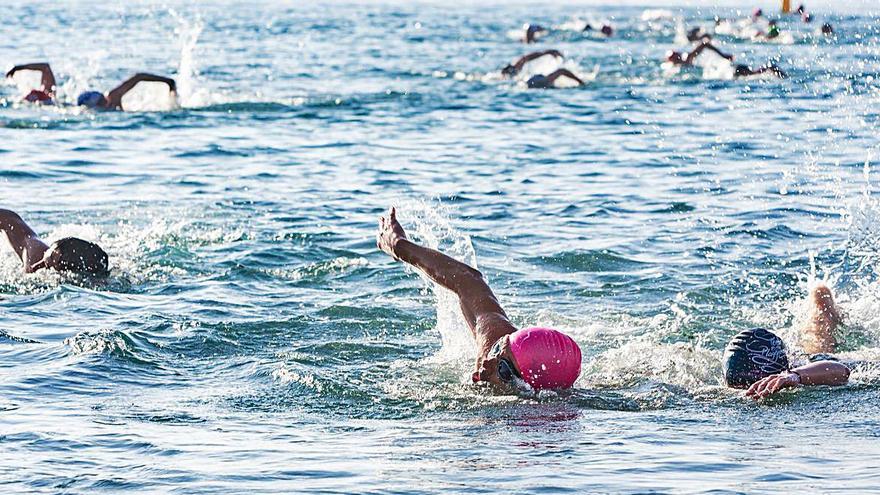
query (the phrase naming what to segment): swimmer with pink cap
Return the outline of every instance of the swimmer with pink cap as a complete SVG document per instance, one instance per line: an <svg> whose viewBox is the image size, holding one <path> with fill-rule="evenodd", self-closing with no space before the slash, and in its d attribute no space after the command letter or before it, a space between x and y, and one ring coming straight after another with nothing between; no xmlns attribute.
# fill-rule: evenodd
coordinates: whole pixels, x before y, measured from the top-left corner
<svg viewBox="0 0 880 495"><path fill-rule="evenodd" d="M397 219L395 209L391 208L386 216L380 217L377 246L396 260L405 262L417 268L438 284L457 294L463 315L478 345L478 354L472 382L487 382L500 387L511 388L517 378L535 390L571 388L580 374L582 356L578 344L569 336L557 330L548 328L528 328L520 330L513 326L480 272L472 267L435 250L418 245L409 240Z"/></svg>

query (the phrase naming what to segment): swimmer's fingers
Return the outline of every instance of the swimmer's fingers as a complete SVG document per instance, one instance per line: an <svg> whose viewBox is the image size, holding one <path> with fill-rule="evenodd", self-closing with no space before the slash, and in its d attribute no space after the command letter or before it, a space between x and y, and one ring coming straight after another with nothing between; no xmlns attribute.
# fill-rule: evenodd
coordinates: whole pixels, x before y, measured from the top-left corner
<svg viewBox="0 0 880 495"><path fill-rule="evenodd" d="M759 380L751 385L747 390L745 395L748 397L752 397L756 392L758 388L763 380Z"/></svg>
<svg viewBox="0 0 880 495"><path fill-rule="evenodd" d="M782 375L773 375L762 380L763 383L753 397L757 400L765 398L776 393L785 388L786 382L786 377Z"/></svg>
<svg viewBox="0 0 880 495"><path fill-rule="evenodd" d="M758 401L761 397L761 393L766 385L767 378L764 378L752 384L745 395Z"/></svg>
<svg viewBox="0 0 880 495"><path fill-rule="evenodd" d="M773 376L766 377L754 383L747 391L746 396L753 398L755 400L759 400L773 393L770 391L773 381L777 377Z"/></svg>

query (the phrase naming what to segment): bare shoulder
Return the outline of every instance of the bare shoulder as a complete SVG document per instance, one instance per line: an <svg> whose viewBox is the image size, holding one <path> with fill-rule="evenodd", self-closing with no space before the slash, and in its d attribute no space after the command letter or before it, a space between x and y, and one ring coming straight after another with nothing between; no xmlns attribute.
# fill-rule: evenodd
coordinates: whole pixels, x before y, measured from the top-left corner
<svg viewBox="0 0 880 495"><path fill-rule="evenodd" d="M504 313L483 313L477 316L476 332L477 336L477 342L481 342L483 347L492 345L495 341L508 334L516 331L517 329L510 321ZM483 350L488 351L488 349Z"/></svg>

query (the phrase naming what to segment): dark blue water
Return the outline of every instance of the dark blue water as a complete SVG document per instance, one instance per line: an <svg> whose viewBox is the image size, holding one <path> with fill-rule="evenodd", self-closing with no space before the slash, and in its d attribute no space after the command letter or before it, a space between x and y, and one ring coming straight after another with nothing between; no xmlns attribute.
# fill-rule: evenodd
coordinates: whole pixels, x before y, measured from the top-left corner
<svg viewBox="0 0 880 495"><path fill-rule="evenodd" d="M826 492L875 489L880 457L877 370L861 369L843 390L801 390L757 405L720 386L720 354L728 338L746 327L775 327L795 349L806 289L817 279L831 284L846 314L850 356L880 360L880 291L875 274L880 228L876 189L878 62L876 17L868 13L816 11L818 25L782 20L786 43L767 43L723 35L718 44L755 68L773 59L792 77L785 80L709 77L711 65L671 74L659 64L665 51L677 46L677 24L710 26L713 15L737 17L735 9L685 9L643 21L644 8L558 5L261 4L229 3L15 3L0 5L0 58L7 69L16 63L50 60L60 80L59 100L70 103L85 88L109 89L131 73L144 70L173 75L181 88L179 109L94 114L70 107L23 106L14 83L0 89L0 206L18 211L49 241L71 234L99 241L111 254L112 276L106 284L85 283L48 273L25 275L10 248L0 250L0 477L4 493L559 492ZM480 266L517 325L552 325L571 333L585 351L582 376L572 393L531 397L494 395L468 383L474 350L452 297L375 250L376 217L393 204L414 238ZM536 92L497 77L497 69L529 50L510 33L529 21L555 28L536 47L563 50L567 67L589 79L584 88ZM580 19L610 20L618 34L608 41L561 28ZM839 32L828 40L815 33L825 20Z"/></svg>

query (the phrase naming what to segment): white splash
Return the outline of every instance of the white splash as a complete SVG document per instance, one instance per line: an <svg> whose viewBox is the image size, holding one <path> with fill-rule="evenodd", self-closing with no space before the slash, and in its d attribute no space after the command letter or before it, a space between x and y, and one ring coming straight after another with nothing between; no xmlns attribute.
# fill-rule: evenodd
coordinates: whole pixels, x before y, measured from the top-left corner
<svg viewBox="0 0 880 495"><path fill-rule="evenodd" d="M446 208L436 202L414 201L406 201L398 211L398 216L410 236L419 243L433 249L437 249L473 267L477 267L476 256L470 237L458 231L450 223ZM440 362L472 359L477 352L473 337L461 313L457 295L429 281L429 286L435 295L437 315L437 327L442 343L442 348L432 359ZM427 281L426 276L419 274Z"/></svg>

